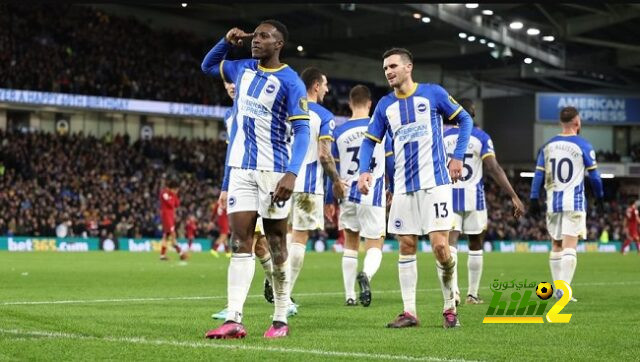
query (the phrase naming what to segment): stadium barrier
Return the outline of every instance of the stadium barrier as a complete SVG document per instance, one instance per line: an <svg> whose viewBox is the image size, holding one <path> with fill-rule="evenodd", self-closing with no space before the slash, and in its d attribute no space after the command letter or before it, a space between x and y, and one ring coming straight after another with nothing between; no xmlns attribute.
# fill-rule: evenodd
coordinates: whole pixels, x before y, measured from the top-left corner
<svg viewBox="0 0 640 362"><path fill-rule="evenodd" d="M54 251L61 252L81 252L102 250L103 251L160 252L161 246L161 240L156 238L122 238L118 240L93 238L81 238L77 237L65 238L39 237L0 237L0 251L4 250L14 252ZM501 241L486 241L483 249L487 252L522 253L548 253L551 249L551 241L515 241L503 240ZM600 242L592 241L580 242L576 251L581 252L590 252L611 253L620 252L622 244L620 241ZM325 241L320 240L310 241L307 245L307 250L321 252L327 251L342 252L342 246L333 239ZM198 238L193 240L191 252L208 252L211 247L211 239ZM389 252L398 250L398 242L394 240L386 240L382 250ZM421 252L432 252L428 240L421 240L419 244ZM458 250L463 253L468 251L468 241L461 240L458 245ZM179 239L179 243L182 248L187 248L187 239ZM637 250L634 243L630 250Z"/></svg>

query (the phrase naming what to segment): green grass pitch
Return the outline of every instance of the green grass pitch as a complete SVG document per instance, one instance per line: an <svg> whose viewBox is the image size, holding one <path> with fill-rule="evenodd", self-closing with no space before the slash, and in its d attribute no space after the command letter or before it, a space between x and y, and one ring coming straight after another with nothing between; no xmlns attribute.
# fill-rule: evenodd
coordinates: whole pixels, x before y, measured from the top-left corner
<svg viewBox="0 0 640 362"><path fill-rule="evenodd" d="M262 335L269 325L273 307L262 298L263 275L259 263L245 308L245 324L249 335L243 340L206 340L203 333L220 324L209 316L225 306L227 258L217 259L206 253L194 254L187 264L179 262L174 252L169 262L160 262L156 253L16 253L0 252L0 360L292 360L450 360L637 360L640 356L640 279L640 256L633 254L579 254L573 290L578 302L569 304L562 312L573 314L570 324L523 324L502 325L481 323L488 305L462 305L458 310L462 327L454 330L443 330L441 312L442 300L432 255L420 253L418 261L418 311L422 326L395 331L383 327L402 310L397 271L397 254L385 253L381 267L372 282L373 300L371 307L344 307L340 253L308 253L294 293L299 305L299 314L290 319L291 336L281 340L264 340ZM495 278L546 281L550 280L547 254L518 254L486 253L480 294L488 301L491 296L488 286ZM459 282L464 295L467 283L466 254L460 254Z"/></svg>

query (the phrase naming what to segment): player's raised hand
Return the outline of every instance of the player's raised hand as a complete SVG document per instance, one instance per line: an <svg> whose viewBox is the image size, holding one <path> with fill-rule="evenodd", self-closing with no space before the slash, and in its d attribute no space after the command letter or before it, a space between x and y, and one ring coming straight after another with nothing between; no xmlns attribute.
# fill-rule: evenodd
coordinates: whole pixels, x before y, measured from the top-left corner
<svg viewBox="0 0 640 362"><path fill-rule="evenodd" d="M514 208L514 213L513 213L515 218L520 218L525 213L525 209L524 205L517 195L511 198Z"/></svg>
<svg viewBox="0 0 640 362"><path fill-rule="evenodd" d="M240 29L236 27L230 29L225 36L226 40L230 42L233 45L238 46L242 46L243 42L243 38L252 37L253 37L254 33L247 33Z"/></svg>
<svg viewBox="0 0 640 362"><path fill-rule="evenodd" d="M368 195L370 187L372 186L372 176L370 172L366 172L359 175L357 187L359 191L364 195Z"/></svg>
<svg viewBox="0 0 640 362"><path fill-rule="evenodd" d="M348 187L348 183L344 180L340 180L340 182L334 183L333 182L332 190L333 188L334 197L338 200L342 200L345 198L346 192L346 188Z"/></svg>
<svg viewBox="0 0 640 362"><path fill-rule="evenodd" d="M291 197L295 183L296 179L296 175L288 171L278 182L275 190L272 196L272 202L275 203L287 201Z"/></svg>
<svg viewBox="0 0 640 362"><path fill-rule="evenodd" d="M453 183L457 182L461 177L462 170L463 166L463 162L460 160L455 159L451 159L449 163L448 168L451 179Z"/></svg>

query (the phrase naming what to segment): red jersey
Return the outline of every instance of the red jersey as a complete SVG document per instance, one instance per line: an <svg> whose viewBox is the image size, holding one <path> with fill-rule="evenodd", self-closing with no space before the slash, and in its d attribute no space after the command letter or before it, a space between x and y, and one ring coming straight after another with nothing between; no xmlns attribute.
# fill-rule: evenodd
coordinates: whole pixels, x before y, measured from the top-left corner
<svg viewBox="0 0 640 362"><path fill-rule="evenodd" d="M638 235L638 221L639 213L638 209L634 206L629 206L631 207L628 207L625 214L627 225L627 231L632 235Z"/></svg>
<svg viewBox="0 0 640 362"><path fill-rule="evenodd" d="M190 239L194 238L196 233L197 227L196 221L194 220L188 220L186 224L185 229L186 236L189 240Z"/></svg>
<svg viewBox="0 0 640 362"><path fill-rule="evenodd" d="M212 220L217 223L219 234L229 234L229 226L227 214L226 209L218 207L218 202L213 207L213 212Z"/></svg>
<svg viewBox="0 0 640 362"><path fill-rule="evenodd" d="M179 208L180 202L177 193L167 188L163 188L160 193L160 202L161 206L160 208L163 227L163 231L166 233L173 232L175 231L175 211L178 206Z"/></svg>

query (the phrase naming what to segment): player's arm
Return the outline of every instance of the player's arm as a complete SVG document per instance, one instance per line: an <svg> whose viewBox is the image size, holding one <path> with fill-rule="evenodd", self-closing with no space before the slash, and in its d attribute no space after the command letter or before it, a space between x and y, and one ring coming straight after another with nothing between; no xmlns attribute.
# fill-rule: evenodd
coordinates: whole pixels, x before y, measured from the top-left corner
<svg viewBox="0 0 640 362"><path fill-rule="evenodd" d="M332 183L332 188L335 187L333 191L337 199L344 199L344 189L341 187L336 187L341 185L335 161L332 152L332 145L334 141L333 135L333 131L335 127L335 122L332 115L326 117L321 124L318 145L318 153L320 162L325 173Z"/></svg>
<svg viewBox="0 0 640 362"><path fill-rule="evenodd" d="M510 183L503 169L499 164L494 153L483 155L483 165L486 170L500 187L501 189L505 190L511 199L514 206L514 215L517 219L525 213L525 207Z"/></svg>
<svg viewBox="0 0 640 362"><path fill-rule="evenodd" d="M395 163L395 159L393 151L391 139L391 135L387 132L384 142L385 142L385 174L387 178L388 192L393 193L394 191L394 185Z"/></svg>
<svg viewBox="0 0 640 362"><path fill-rule="evenodd" d="M455 182L461 177L463 164L464 154L467 148L469 141L473 125L473 121L469 114L455 101L453 97L448 94L444 88L437 85L435 89L436 101L436 108L441 115L450 121L454 121L459 125L459 130L456 147L451 160L448 166L452 181Z"/></svg>
<svg viewBox="0 0 640 362"><path fill-rule="evenodd" d="M224 58L233 45L242 45L242 38L250 37L254 34L249 34L237 28L232 28L206 55L201 65L202 71L206 74L222 78L225 82L233 82L236 74L236 68L233 61L225 61Z"/></svg>
<svg viewBox="0 0 640 362"><path fill-rule="evenodd" d="M291 149L291 156L289 164L285 170L285 174L276 186L272 200L274 202L285 201L289 199L293 191L296 178L304 161L309 144L310 138L309 117L306 96L306 88L300 79L298 77L290 83L285 83L288 88L287 110L288 118L292 126L294 137Z"/></svg>
<svg viewBox="0 0 640 362"><path fill-rule="evenodd" d="M380 143L387 130L387 123L386 118L382 113L380 101L376 106L373 116L370 121L359 151L359 170L358 189L362 194L367 195L372 184L372 177L370 171L371 160L376 143Z"/></svg>
<svg viewBox="0 0 640 362"><path fill-rule="evenodd" d="M597 198L596 202L598 214L603 215L603 203L604 193L602 180L599 172L597 169L596 155L591 145L587 143L586 145L582 147L582 152L583 160L585 167L588 172L588 175L594 196Z"/></svg>
<svg viewBox="0 0 640 362"><path fill-rule="evenodd" d="M545 149L541 148L538 154L535 173L532 182L530 194L530 210L533 215L537 215L541 212L541 207L538 200L539 198L539 192L542 185L544 181L545 174L544 161L544 150Z"/></svg>

